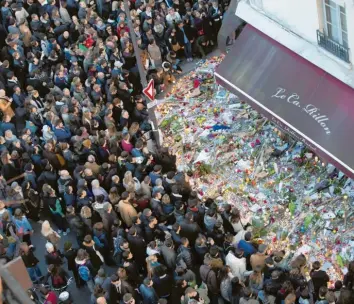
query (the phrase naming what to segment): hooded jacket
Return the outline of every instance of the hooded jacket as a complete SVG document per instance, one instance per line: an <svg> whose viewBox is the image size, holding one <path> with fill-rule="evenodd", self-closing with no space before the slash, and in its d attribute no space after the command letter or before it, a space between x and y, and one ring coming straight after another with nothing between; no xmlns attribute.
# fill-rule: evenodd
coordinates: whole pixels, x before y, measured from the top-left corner
<svg viewBox="0 0 354 304"><path fill-rule="evenodd" d="M233 275L234 276L239 278L242 279L244 278L244 273L246 270L246 260L244 257L240 258L238 258L230 251L226 256L225 261L227 266L229 266Z"/></svg>
<svg viewBox="0 0 354 304"><path fill-rule="evenodd" d="M203 264L200 268L200 274L202 281L206 284L209 291L213 294L219 294L220 290L219 285L215 271L210 268L210 266L204 265Z"/></svg>

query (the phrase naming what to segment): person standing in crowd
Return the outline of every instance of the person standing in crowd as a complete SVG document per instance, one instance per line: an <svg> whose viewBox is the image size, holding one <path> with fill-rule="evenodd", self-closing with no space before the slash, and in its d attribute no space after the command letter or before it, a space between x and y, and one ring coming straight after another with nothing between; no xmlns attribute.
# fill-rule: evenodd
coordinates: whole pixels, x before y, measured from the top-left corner
<svg viewBox="0 0 354 304"><path fill-rule="evenodd" d="M0 104L0 155L1 160L0 191L0 214L1 219L0 255L9 260L20 256L32 281L38 284L45 275L52 288L64 286L68 281L67 271L73 275L76 284L98 304L130 304L201 303L273 304L304 304L313 297L317 304L327 304L333 298L327 289L329 275L316 260L309 275L315 292L309 291L303 274L308 262L304 256L291 257L291 252L272 251L270 244L254 239L255 229L229 201L226 205L207 197L202 201L186 173L177 171L177 158L167 146L153 152L148 138L152 128L137 65L141 60L149 79L154 79L157 91L161 96L182 72L183 62L192 62L196 55L205 56L216 42L228 1L203 0L127 1L134 29L128 28L126 7L122 1L29 0L25 1L1 1ZM351 262L336 295L338 304L353 304L354 266ZM59 300L55 292L42 290L46 303L56 304ZM132 35L136 36L142 56L138 55L132 44ZM39 259L46 262L46 272L39 269ZM41 231L36 236L39 240L33 238L34 228ZM42 220L40 229L33 221ZM74 237L78 243L76 247L70 242ZM35 253L32 241L39 245Z"/></svg>

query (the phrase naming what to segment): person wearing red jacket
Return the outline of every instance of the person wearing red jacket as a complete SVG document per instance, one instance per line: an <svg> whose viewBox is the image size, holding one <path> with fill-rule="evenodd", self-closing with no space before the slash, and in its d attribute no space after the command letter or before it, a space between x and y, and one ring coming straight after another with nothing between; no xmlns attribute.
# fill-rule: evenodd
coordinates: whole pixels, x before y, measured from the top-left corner
<svg viewBox="0 0 354 304"><path fill-rule="evenodd" d="M43 295L44 295L45 299L45 300L44 304L58 304L58 298L56 294L52 291L50 291L48 290L44 288L40 290Z"/></svg>

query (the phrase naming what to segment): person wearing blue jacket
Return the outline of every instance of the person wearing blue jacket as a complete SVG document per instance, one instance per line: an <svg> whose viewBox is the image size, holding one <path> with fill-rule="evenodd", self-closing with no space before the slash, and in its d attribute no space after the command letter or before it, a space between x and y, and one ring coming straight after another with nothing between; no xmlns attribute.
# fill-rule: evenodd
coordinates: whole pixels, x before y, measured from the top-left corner
<svg viewBox="0 0 354 304"><path fill-rule="evenodd" d="M8 115L4 115L3 120L0 125L0 135L3 136L7 130L11 130L13 134L16 134L16 129L14 124L9 121L11 121L11 117Z"/></svg>
<svg viewBox="0 0 354 304"><path fill-rule="evenodd" d="M135 148L133 148L131 152L133 158L134 157L144 157L144 155L142 151L143 147L143 142L141 141L137 141L136 145L135 143Z"/></svg>
<svg viewBox="0 0 354 304"><path fill-rule="evenodd" d="M240 240L240 241L238 244L238 249L242 250L244 252L244 256L246 259L247 266L247 270L250 270L251 268L250 263L250 259L251 255L257 252L256 248L253 246L251 242L252 236L251 232L246 232L245 237L244 235L244 240Z"/></svg>
<svg viewBox="0 0 354 304"><path fill-rule="evenodd" d="M31 234L33 233L33 229L31 225L25 215L24 216L22 210L18 208L19 209L16 209L14 213L14 217L13 221L16 227L17 233L20 238L22 238L22 242L26 242L28 244L26 245L31 245Z"/></svg>
<svg viewBox="0 0 354 304"><path fill-rule="evenodd" d="M151 279L149 278L145 278L143 282L144 283L140 285L139 290L141 295L143 299L143 303L146 304L157 304L159 299L158 296L153 287L153 283Z"/></svg>
<svg viewBox="0 0 354 304"><path fill-rule="evenodd" d="M66 142L70 140L71 136L72 136L70 131L69 128L65 127L64 126L62 122L63 121L58 121L56 125L53 130L56 137L59 142Z"/></svg>
<svg viewBox="0 0 354 304"><path fill-rule="evenodd" d="M154 186L155 186L156 180L160 178L161 180L162 178L161 174L162 168L162 166L160 165L155 165L152 172L150 172L149 176L151 180L151 184Z"/></svg>

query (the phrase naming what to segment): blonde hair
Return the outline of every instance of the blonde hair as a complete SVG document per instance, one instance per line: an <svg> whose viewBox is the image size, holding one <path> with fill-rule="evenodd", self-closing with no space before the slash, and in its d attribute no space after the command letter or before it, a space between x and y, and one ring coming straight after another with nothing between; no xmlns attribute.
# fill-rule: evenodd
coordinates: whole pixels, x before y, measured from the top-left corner
<svg viewBox="0 0 354 304"><path fill-rule="evenodd" d="M96 179L92 181L91 184L92 188L99 188L100 186L99 180Z"/></svg>
<svg viewBox="0 0 354 304"><path fill-rule="evenodd" d="M132 173L131 171L126 171L125 175L124 173L123 184L128 185L129 185L129 183L133 182L133 178Z"/></svg>
<svg viewBox="0 0 354 304"><path fill-rule="evenodd" d="M81 217L86 219L91 218L92 214L91 209L87 206L83 206L80 213Z"/></svg>
<svg viewBox="0 0 354 304"><path fill-rule="evenodd" d="M129 130L130 137L131 136L135 135L138 131L140 126L139 127L139 123L135 122L133 122L130 127Z"/></svg>
<svg viewBox="0 0 354 304"><path fill-rule="evenodd" d="M44 237L46 237L51 234L54 233L54 230L52 229L50 224L49 221L45 220L42 224L41 233Z"/></svg>
<svg viewBox="0 0 354 304"><path fill-rule="evenodd" d="M10 163L9 156L9 152L6 151L2 153L1 156L1 161L3 165L9 164Z"/></svg>
<svg viewBox="0 0 354 304"><path fill-rule="evenodd" d="M130 193L134 193L136 189L136 186L134 181L129 182L126 186L126 191Z"/></svg>
<svg viewBox="0 0 354 304"><path fill-rule="evenodd" d="M165 204L170 204L171 201L169 195L168 194L164 194L162 198L162 203Z"/></svg>

